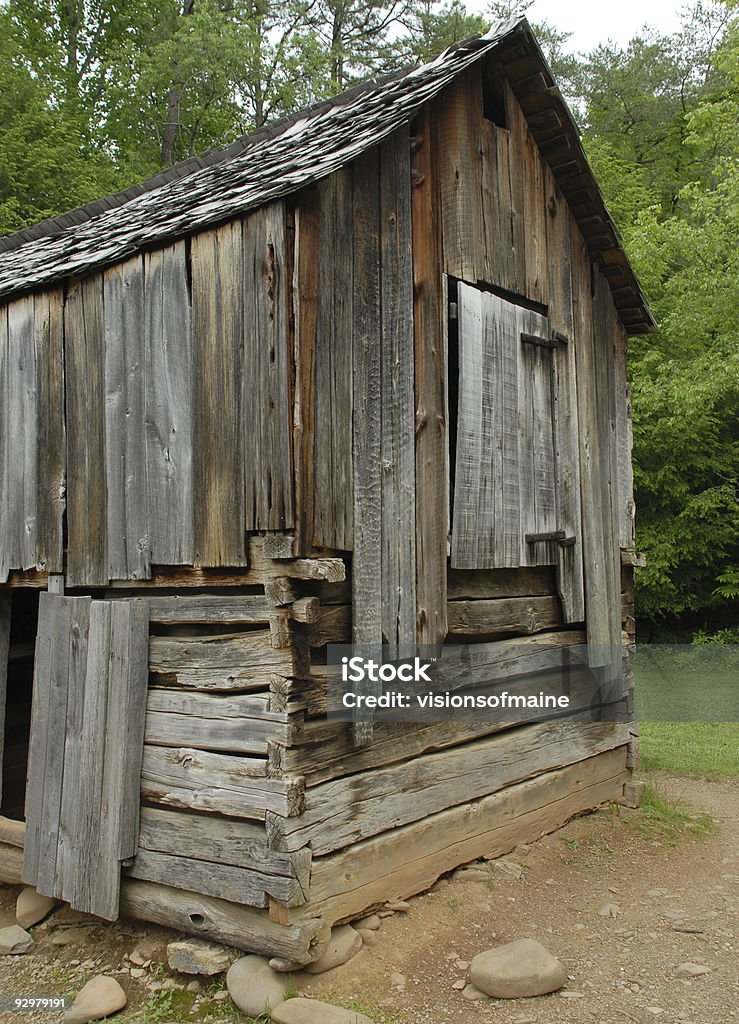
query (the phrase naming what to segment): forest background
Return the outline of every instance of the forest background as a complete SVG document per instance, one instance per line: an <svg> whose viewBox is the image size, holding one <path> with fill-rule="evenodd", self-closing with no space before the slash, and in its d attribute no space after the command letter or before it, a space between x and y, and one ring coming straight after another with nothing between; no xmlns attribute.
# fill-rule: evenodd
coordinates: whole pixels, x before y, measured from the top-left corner
<svg viewBox="0 0 739 1024"><path fill-rule="evenodd" d="M585 148L659 326L657 333L632 339L630 350L637 501L637 547L647 555L647 567L638 571L637 615L641 640L739 642L739 11L736 0L699 0L684 11L681 31L670 36L646 30L624 47L602 45L588 54L569 54L566 35L545 23L533 27L581 129ZM481 15L453 0L0 0L0 235L8 233L134 183L179 160L223 144L298 107L386 71L432 58L449 44L488 29L499 17L525 12L526 3L494 3Z"/></svg>

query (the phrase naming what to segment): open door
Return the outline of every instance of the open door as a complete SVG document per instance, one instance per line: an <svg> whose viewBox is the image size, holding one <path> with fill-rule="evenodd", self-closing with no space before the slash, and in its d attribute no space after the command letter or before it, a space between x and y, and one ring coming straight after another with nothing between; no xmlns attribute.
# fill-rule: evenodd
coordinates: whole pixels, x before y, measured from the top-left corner
<svg viewBox="0 0 739 1024"><path fill-rule="evenodd" d="M101 601L43 593L40 600L35 662L28 774L25 804L26 828L22 879L43 894L68 901L73 908L113 921L118 915L121 862L135 856L138 838L139 798L147 683L148 641L148 605L142 600Z"/></svg>

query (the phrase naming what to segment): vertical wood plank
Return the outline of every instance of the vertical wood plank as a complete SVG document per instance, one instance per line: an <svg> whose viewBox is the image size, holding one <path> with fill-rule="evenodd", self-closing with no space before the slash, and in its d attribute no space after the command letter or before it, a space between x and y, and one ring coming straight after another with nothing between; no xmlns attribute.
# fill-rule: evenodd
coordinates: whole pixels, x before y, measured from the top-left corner
<svg viewBox="0 0 739 1024"><path fill-rule="evenodd" d="M193 474L194 508L195 562L198 566L236 566L246 564L244 492L244 427L242 410L243 334L243 246L241 221L193 236L191 243L194 396L193 432L194 446Z"/></svg>
<svg viewBox="0 0 739 1024"><path fill-rule="evenodd" d="M320 200L318 294L315 364L316 407L314 425L314 511L313 540L316 545L350 551L353 546L353 479L349 425L352 413L352 322L353 270L352 266L353 206L352 169L348 168L335 173L319 185Z"/></svg>
<svg viewBox="0 0 739 1024"><path fill-rule="evenodd" d="M317 191L309 190L301 194L300 201L295 213L295 244L296 250L293 289L293 301L295 313L295 387L293 444L295 468L295 554L304 556L310 554L312 546L315 495L313 442L315 426L315 359L318 297L319 237L319 199Z"/></svg>
<svg viewBox="0 0 739 1024"><path fill-rule="evenodd" d="M7 688L7 676L10 636L12 597L9 592L2 592L0 596L0 794L2 790L3 775L2 769L4 750L4 740Z"/></svg>
<svg viewBox="0 0 739 1024"><path fill-rule="evenodd" d="M12 432L9 416L10 406L8 398L9 366L8 309L3 305L0 309L0 584L6 581L13 562L13 554L11 544L11 522L10 507L9 466L11 459Z"/></svg>
<svg viewBox="0 0 739 1024"><path fill-rule="evenodd" d="M505 166L508 171L508 185L501 197L501 209L503 217L510 223L511 257L512 274L510 290L520 295L527 295L527 264L526 249L528 242L525 227L526 151L526 120L509 84L506 83L507 101L510 129L507 133L498 131L497 135L500 145L498 152L499 168L499 181L503 178Z"/></svg>
<svg viewBox="0 0 739 1024"><path fill-rule="evenodd" d="M621 548L633 549L635 542L635 509L632 458L633 439L632 418L632 396L627 371L627 357L628 337L626 331L617 320L614 312L615 350L616 445L617 449L618 475L619 544Z"/></svg>
<svg viewBox="0 0 739 1024"><path fill-rule="evenodd" d="M412 175L412 210L414 294L416 461L416 561L417 639L420 644L441 644L447 633L447 545L449 495L446 409L447 393L447 364L443 326L447 313L443 298L441 271L442 264L439 184L435 158L438 150L434 143L431 110L427 104L418 118L418 136L413 140Z"/></svg>
<svg viewBox="0 0 739 1024"><path fill-rule="evenodd" d="M8 421L10 450L6 471L6 485L9 489L7 510L10 530L10 548L13 568L28 569L36 566L37 506L37 366L33 297L25 297L8 304L8 342L7 383Z"/></svg>
<svg viewBox="0 0 739 1024"><path fill-rule="evenodd" d="M608 649L610 636L609 621L610 617L606 562L606 539L604 535L602 478L607 469L603 462L608 453L602 453L598 414L597 375L591 269L590 260L578 233L573 233L572 251L573 265L573 303L575 319L578 421L579 427L580 472L586 624L591 663L594 667L608 663Z"/></svg>
<svg viewBox="0 0 739 1024"><path fill-rule="evenodd" d="M188 291L185 242L179 243L144 255L144 314L146 433L147 519L151 563L163 565L186 565L194 563L193 510L193 437L192 412L193 402L191 310Z"/></svg>
<svg viewBox="0 0 739 1024"><path fill-rule="evenodd" d="M382 399L383 589L383 632L390 645L415 645L416 631L415 466L413 297L410 165L410 143L408 129L404 126L380 147L380 198Z"/></svg>
<svg viewBox="0 0 739 1024"><path fill-rule="evenodd" d="M107 572L110 579L142 579L150 577L149 554L145 424L145 352L144 267L142 257L138 257L104 271L103 284L105 331L105 415L108 555ZM147 386L158 389L163 382L152 379Z"/></svg>
<svg viewBox="0 0 739 1024"><path fill-rule="evenodd" d="M516 100L512 97L512 105L515 111L515 126L519 134L517 148L521 158L519 172L523 185L523 205L520 226L524 240L525 271L524 294L531 300L547 306L549 299L549 261L547 245L547 233L544 180L545 165L528 125L526 118Z"/></svg>
<svg viewBox="0 0 739 1024"><path fill-rule="evenodd" d="M484 532L478 520L482 465L483 398L483 293L460 283L458 290L459 377L458 388L458 418L456 451L451 564L453 568L476 568L478 559L478 537ZM487 509L489 515L494 515L494 505ZM487 526L492 529L492 522Z"/></svg>
<svg viewBox="0 0 739 1024"><path fill-rule="evenodd" d="M284 204L276 203L256 211L243 221L244 253L244 385L243 400L245 443L245 529L279 530L293 527L291 410L289 392L288 314L289 288Z"/></svg>
<svg viewBox="0 0 739 1024"><path fill-rule="evenodd" d="M59 574L63 572L63 514L65 506L66 470L64 388L63 297L61 290L39 293L34 298L34 314L37 358L37 499L37 533L36 565L47 572Z"/></svg>
<svg viewBox="0 0 739 1024"><path fill-rule="evenodd" d="M437 102L435 111L443 244L444 269L450 275L473 284L485 277L485 253L480 208L482 192L482 166L479 156L481 147L480 126L482 107L482 82L479 68L472 68L449 85Z"/></svg>
<svg viewBox="0 0 739 1024"><path fill-rule="evenodd" d="M552 385L555 461L555 485L559 528L575 538L574 545L560 546L556 550L558 587L565 622L582 622L585 616L582 553L582 526L580 506L576 356L577 339L574 324L571 249L573 242L571 216L550 169L545 167L547 205L547 246L549 257L549 323L552 330L560 333L568 339L567 345L553 351Z"/></svg>
<svg viewBox="0 0 739 1024"><path fill-rule="evenodd" d="M352 564L352 637L354 644L380 647L382 640L382 482L381 471L382 429L382 370L380 324L380 250L379 156L377 149L371 149L354 164L353 238L354 287L353 306L353 428L352 432L354 548ZM372 717L365 709L354 713L354 740L358 745L366 743L372 738Z"/></svg>
<svg viewBox="0 0 739 1024"><path fill-rule="evenodd" d="M104 330L102 276L96 275L71 286L67 293L64 312L66 408L67 416L67 460L68 474L67 497L68 538L67 586L98 586L107 584L107 514L105 464Z"/></svg>
<svg viewBox="0 0 739 1024"><path fill-rule="evenodd" d="M25 806L24 860L22 873L23 881L36 886L38 877L41 835L41 823L44 805L44 796L52 682L52 671L53 607L51 595L41 593L40 598L39 613L35 646L34 671ZM57 723L63 751L64 731L63 720ZM66 705L63 712L66 717Z"/></svg>

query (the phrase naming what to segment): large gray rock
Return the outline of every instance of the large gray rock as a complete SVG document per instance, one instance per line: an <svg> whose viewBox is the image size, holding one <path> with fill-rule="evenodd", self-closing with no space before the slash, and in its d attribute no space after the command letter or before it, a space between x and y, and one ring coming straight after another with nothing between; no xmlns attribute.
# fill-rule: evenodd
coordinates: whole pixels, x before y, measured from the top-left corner
<svg viewBox="0 0 739 1024"><path fill-rule="evenodd" d="M11 925L0 929L0 955L16 955L28 952L34 945L34 941L30 934L18 925Z"/></svg>
<svg viewBox="0 0 739 1024"><path fill-rule="evenodd" d="M556 991L564 985L567 979L566 968L536 940L525 938L486 951L473 958L470 967L470 980L475 987L493 998L527 998Z"/></svg>
<svg viewBox="0 0 739 1024"><path fill-rule="evenodd" d="M64 1024L86 1024L90 1021L107 1017L125 1007L127 1001L125 993L119 984L114 978L103 975L99 975L89 981L81 990L72 1004L64 1013Z"/></svg>
<svg viewBox="0 0 739 1024"><path fill-rule="evenodd" d="M256 1017L275 1008L285 1000L284 990L287 980L284 975L280 975L271 970L267 961L255 955L240 958L231 965L226 976L226 982L229 994L236 1005L245 1014Z"/></svg>
<svg viewBox="0 0 739 1024"><path fill-rule="evenodd" d="M320 959L309 964L303 969L307 972L313 974L319 974L338 966L346 962L358 953L362 946L362 938L355 929L348 925L342 925L332 929L330 941L326 951Z"/></svg>
<svg viewBox="0 0 739 1024"><path fill-rule="evenodd" d="M226 949L219 945L198 939L177 940L167 945L167 959L170 968L181 973L199 975L213 976L227 970L231 961L231 957Z"/></svg>
<svg viewBox="0 0 739 1024"><path fill-rule="evenodd" d="M272 1012L272 1020L277 1024L375 1024L372 1020L364 1015L315 1000L300 997L285 1001Z"/></svg>
<svg viewBox="0 0 739 1024"><path fill-rule="evenodd" d="M42 921L60 902L50 897L38 893L34 887L28 886L22 889L16 901L16 919L19 926L26 929Z"/></svg>

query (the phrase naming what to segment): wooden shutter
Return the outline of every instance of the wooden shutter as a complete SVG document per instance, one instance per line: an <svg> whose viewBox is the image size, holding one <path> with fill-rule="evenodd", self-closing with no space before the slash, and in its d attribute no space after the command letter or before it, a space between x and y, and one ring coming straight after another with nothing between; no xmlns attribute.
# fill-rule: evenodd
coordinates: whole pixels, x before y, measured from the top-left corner
<svg viewBox="0 0 739 1024"><path fill-rule="evenodd" d="M117 918L121 861L135 856L137 844L139 797L147 681L148 641L148 610L145 601L94 601L86 597L65 597L45 593L41 595L36 650L26 806L26 827L23 880L41 893L68 901L73 908L110 920Z"/></svg>
<svg viewBox="0 0 739 1024"><path fill-rule="evenodd" d="M567 365L571 358L565 339L553 340L546 317L460 282L458 290L459 388L451 563L453 568L480 569L556 564L566 621L582 620L582 576L576 435L576 424L569 413L574 405Z"/></svg>

